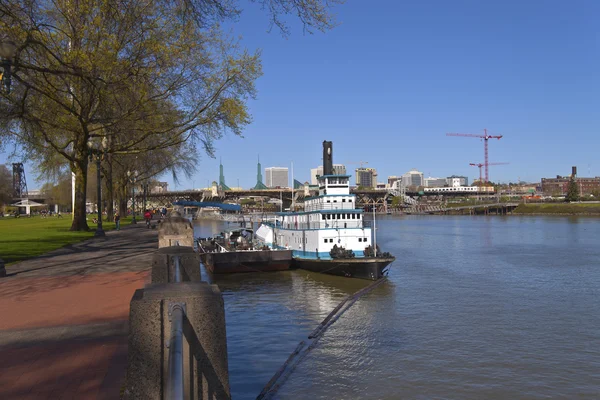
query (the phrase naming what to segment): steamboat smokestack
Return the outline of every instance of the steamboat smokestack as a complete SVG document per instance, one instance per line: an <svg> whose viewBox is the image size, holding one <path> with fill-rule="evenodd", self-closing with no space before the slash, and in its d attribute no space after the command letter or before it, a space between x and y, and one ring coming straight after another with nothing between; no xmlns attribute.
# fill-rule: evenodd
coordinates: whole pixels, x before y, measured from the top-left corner
<svg viewBox="0 0 600 400"><path fill-rule="evenodd" d="M332 142L330 141L324 141L323 144L323 175L333 175L333 171L332 150Z"/></svg>

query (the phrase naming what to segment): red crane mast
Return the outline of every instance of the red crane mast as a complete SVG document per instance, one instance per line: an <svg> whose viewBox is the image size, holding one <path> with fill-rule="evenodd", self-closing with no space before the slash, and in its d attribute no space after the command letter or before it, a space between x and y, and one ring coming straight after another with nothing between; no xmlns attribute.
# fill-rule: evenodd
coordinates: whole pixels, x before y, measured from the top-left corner
<svg viewBox="0 0 600 400"><path fill-rule="evenodd" d="M445 135L449 136L472 137L484 139L484 161L483 166L485 166L485 179L487 183L489 180L489 170L488 166L490 165L488 161L488 139L500 139L504 136L500 135L495 136L487 134L487 129L484 129L484 135L475 134L455 133L448 133Z"/></svg>
<svg viewBox="0 0 600 400"><path fill-rule="evenodd" d="M482 167L485 165L482 163L471 163L468 165L473 166L477 166L479 169L479 186L482 186L483 183L482 178ZM505 162L496 162L494 163L489 163L486 165L506 165L510 163Z"/></svg>

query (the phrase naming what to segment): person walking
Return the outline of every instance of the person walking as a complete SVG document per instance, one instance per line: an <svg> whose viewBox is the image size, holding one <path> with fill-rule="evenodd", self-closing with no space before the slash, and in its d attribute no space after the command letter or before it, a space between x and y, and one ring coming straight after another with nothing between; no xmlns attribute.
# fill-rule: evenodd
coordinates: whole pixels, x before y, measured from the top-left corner
<svg viewBox="0 0 600 400"><path fill-rule="evenodd" d="M152 215L149 210L146 210L144 215L145 221L146 219L146 224L147 228L149 228L151 227L151 223Z"/></svg>
<svg viewBox="0 0 600 400"><path fill-rule="evenodd" d="M120 216L118 212L116 212L114 216L114 221L116 225L116 230L120 231Z"/></svg>

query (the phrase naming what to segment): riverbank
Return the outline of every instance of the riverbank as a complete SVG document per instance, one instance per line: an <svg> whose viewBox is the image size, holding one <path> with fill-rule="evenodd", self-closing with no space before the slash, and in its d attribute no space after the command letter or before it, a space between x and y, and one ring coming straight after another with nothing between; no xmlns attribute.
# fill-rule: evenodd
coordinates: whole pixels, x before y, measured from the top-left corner
<svg viewBox="0 0 600 400"><path fill-rule="evenodd" d="M520 204L513 212L513 214L520 215L570 215L593 216L600 216L600 203L553 203L551 204Z"/></svg>
<svg viewBox="0 0 600 400"><path fill-rule="evenodd" d="M6 399L118 399L126 370L129 303L135 291L150 282L150 268L157 241L157 230L146 229L142 223L120 231L109 231L104 238L84 241L23 262L13 264L7 267L8 276L0 279L0 360L0 399Z"/></svg>
<svg viewBox="0 0 600 400"><path fill-rule="evenodd" d="M48 252L95 237L96 224L87 221L91 231L85 232L75 232L69 231L72 221L69 214L62 218L51 217L43 218L39 216L15 218L9 217L0 218L0 258L9 264L36 257ZM103 230L108 231L115 229L115 222L103 222ZM122 219L121 226L130 225L131 218Z"/></svg>

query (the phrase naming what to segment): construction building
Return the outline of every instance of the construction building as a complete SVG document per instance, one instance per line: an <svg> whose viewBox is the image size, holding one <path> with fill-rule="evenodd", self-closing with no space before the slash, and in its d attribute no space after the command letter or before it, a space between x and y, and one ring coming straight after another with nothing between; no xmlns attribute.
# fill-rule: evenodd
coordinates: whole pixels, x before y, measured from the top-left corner
<svg viewBox="0 0 600 400"><path fill-rule="evenodd" d="M285 188L289 187L289 182L288 167L269 167L265 169L266 186L270 188Z"/></svg>
<svg viewBox="0 0 600 400"><path fill-rule="evenodd" d="M377 188L377 174L376 169L370 168L358 168L355 170L356 176L356 184L358 187L369 188Z"/></svg>

